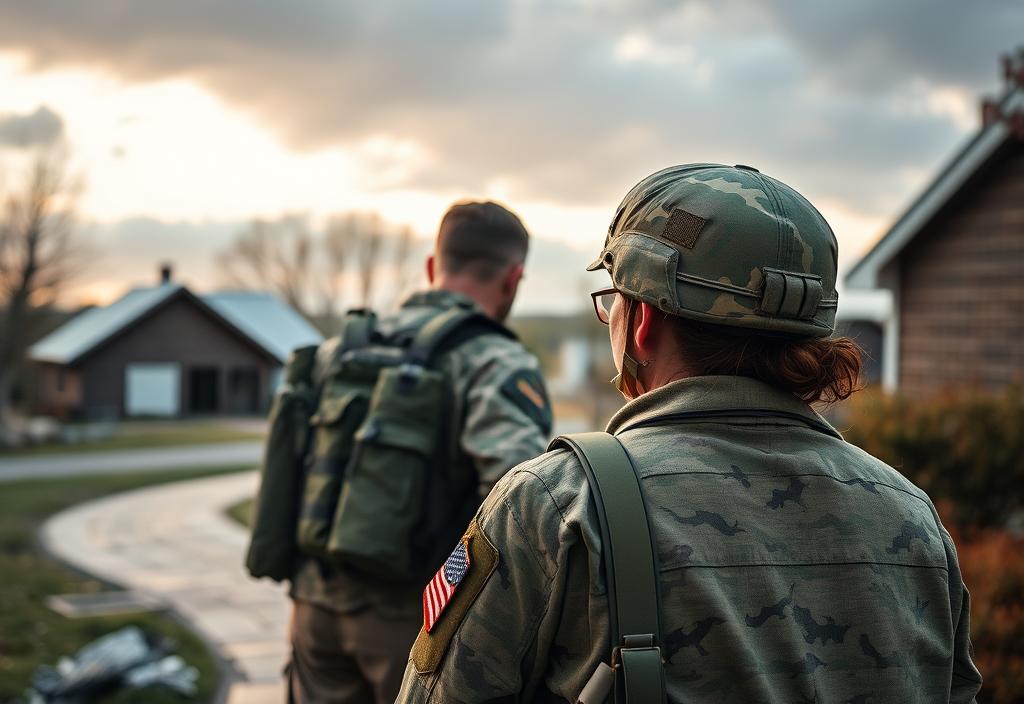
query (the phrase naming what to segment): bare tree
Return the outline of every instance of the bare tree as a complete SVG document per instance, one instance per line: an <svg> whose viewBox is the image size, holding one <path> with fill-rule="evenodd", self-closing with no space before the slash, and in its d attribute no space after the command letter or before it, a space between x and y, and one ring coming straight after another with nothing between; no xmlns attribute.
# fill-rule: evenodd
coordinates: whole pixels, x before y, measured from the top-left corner
<svg viewBox="0 0 1024 704"><path fill-rule="evenodd" d="M406 287L415 241L412 228L408 226L388 227L377 213L363 214L351 213L341 217L346 245L353 258L360 305L366 307L380 302L387 306L393 304ZM382 282L391 283L391 290L381 295L380 286Z"/></svg>
<svg viewBox="0 0 1024 704"><path fill-rule="evenodd" d="M380 216L374 213L362 218L362 226L355 229L352 244L356 254L356 261L360 300L362 306L366 307L370 305L370 299L381 263L381 256L383 252L384 234Z"/></svg>
<svg viewBox="0 0 1024 704"><path fill-rule="evenodd" d="M326 271L316 252L317 240L305 218L292 215L276 221L253 220L245 230L238 234L230 247L217 257L230 283L241 287L272 290L305 315L311 317L330 304L330 286L324 289L324 279L331 279L331 273Z"/></svg>
<svg viewBox="0 0 1024 704"><path fill-rule="evenodd" d="M67 156L63 149L57 148L36 154L27 170L23 185L7 194L0 217L0 383L0 431L9 427L11 405L15 382L23 365L37 312L54 303L63 286L74 273L80 251L73 240L74 205L79 186L69 175Z"/></svg>
<svg viewBox="0 0 1024 704"><path fill-rule="evenodd" d="M335 320L337 315L337 306L342 297L345 273L349 255L345 228L335 217L328 222L323 241L324 261L327 272L322 300L321 313L327 320Z"/></svg>
<svg viewBox="0 0 1024 704"><path fill-rule="evenodd" d="M402 226L395 238L394 248L391 259L393 264L394 276L394 283L393 298L400 296L414 287L413 280L413 257L415 245L415 238L412 228L408 226Z"/></svg>
<svg viewBox="0 0 1024 704"><path fill-rule="evenodd" d="M329 218L322 232L314 232L305 217L289 216L276 221L253 221L218 258L231 284L247 288L259 288L273 290L309 319L331 332L347 292L353 293L355 302L364 307L374 303L382 272L392 266L404 266L411 253L412 235L408 228L396 231L376 213L344 213Z"/></svg>

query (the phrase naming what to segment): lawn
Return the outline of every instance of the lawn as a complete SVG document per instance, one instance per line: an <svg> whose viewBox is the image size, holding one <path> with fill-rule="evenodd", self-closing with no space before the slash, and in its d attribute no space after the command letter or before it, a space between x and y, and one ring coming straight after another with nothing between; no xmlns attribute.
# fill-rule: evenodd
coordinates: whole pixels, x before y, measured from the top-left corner
<svg viewBox="0 0 1024 704"><path fill-rule="evenodd" d="M203 642L167 614L148 614L80 619L69 619L50 610L45 604L45 598L52 594L98 592L105 589L104 585L60 564L43 553L37 541L37 530L47 517L75 504L118 492L155 484L250 469L246 467L176 470L138 474L112 475L43 480L26 480L0 484L0 702L8 702L23 694L37 665L44 663L54 664L61 655L68 655L95 638L132 623L173 642L177 653L200 671L199 693L194 702L209 702L217 689L219 676L216 659ZM123 691L98 700L105 704L168 704L185 700L169 691L152 689L140 691Z"/></svg>
<svg viewBox="0 0 1024 704"><path fill-rule="evenodd" d="M254 499L250 498L242 501L229 507L226 511L226 515L241 525L247 528L251 527L252 514L252 510L254 503Z"/></svg>
<svg viewBox="0 0 1024 704"><path fill-rule="evenodd" d="M11 457L24 457L49 454L62 454L159 447L180 446L262 439L262 435L255 431L215 421L182 421L174 422L131 423L118 427L110 437L73 443L51 442L17 448L0 448L0 458Z"/></svg>

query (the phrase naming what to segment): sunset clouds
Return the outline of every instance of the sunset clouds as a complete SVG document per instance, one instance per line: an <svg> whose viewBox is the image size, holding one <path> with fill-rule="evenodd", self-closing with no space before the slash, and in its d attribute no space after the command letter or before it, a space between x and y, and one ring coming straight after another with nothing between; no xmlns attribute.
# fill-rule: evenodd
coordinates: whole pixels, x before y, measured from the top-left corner
<svg viewBox="0 0 1024 704"><path fill-rule="evenodd" d="M153 103L127 101L88 134L76 127L75 101L40 94L38 104L0 105L0 142L7 143L4 119L26 119L42 106L79 142L108 186L89 176L90 190L103 199L140 181L178 194L182 217L228 219L295 208L325 212L364 204L429 233L445 201L460 194L498 196L521 208L535 232L582 247L603 237L602 225L625 190L646 173L670 163L701 161L753 164L804 191L833 220L849 260L887 223L976 125L978 98L998 88L997 55L1019 43L1024 14L1018 2L796 2L524 1L516 2L298 2L219 0L184 2L1 0L0 51L18 60L18 81L68 70L112 82L110 100L120 91L151 91ZM167 219L174 204L139 193L140 209L92 207L96 219L123 219L130 214ZM187 184L189 164L217 177L194 194ZM178 122L186 133L168 136L170 156L150 143ZM83 112L96 115L101 92L78 97ZM182 163L176 174L169 164L175 153Z"/></svg>

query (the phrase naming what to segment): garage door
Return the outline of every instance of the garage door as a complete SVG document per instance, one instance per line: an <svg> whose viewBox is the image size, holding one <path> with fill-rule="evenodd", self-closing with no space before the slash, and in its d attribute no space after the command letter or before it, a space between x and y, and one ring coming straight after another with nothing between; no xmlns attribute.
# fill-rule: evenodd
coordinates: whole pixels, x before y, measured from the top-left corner
<svg viewBox="0 0 1024 704"><path fill-rule="evenodd" d="M177 416L180 412L180 366L175 363L137 363L126 366L125 395L125 408L127 416Z"/></svg>

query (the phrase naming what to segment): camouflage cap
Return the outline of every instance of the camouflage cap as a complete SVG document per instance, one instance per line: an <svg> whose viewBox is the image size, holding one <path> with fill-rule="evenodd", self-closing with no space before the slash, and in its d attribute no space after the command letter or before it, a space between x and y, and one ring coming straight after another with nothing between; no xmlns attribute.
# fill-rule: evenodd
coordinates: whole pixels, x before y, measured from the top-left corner
<svg viewBox="0 0 1024 704"><path fill-rule="evenodd" d="M602 253L587 270L607 269L617 290L671 314L700 321L806 337L825 337L833 332L836 310L837 240L826 220L802 195L783 183L744 165L688 164L665 169L643 179L626 196L615 213Z"/></svg>

